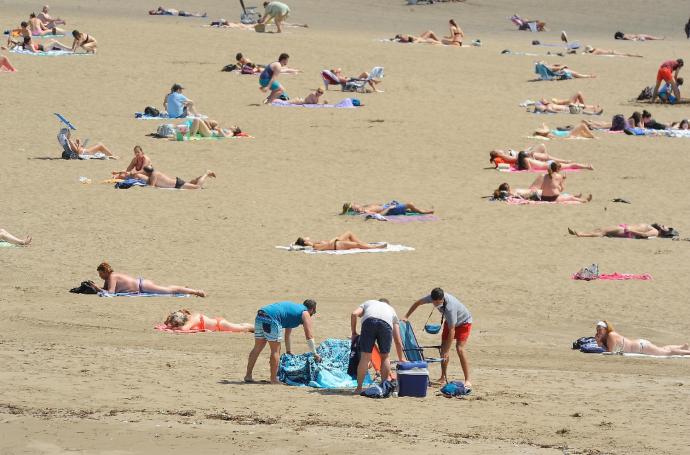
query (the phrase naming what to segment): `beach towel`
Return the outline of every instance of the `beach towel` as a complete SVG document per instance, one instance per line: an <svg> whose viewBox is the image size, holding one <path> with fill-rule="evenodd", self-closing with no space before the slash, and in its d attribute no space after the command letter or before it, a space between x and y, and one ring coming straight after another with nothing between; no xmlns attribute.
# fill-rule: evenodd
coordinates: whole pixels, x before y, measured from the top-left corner
<svg viewBox="0 0 690 455"><path fill-rule="evenodd" d="M276 100L271 103L272 106L283 107L293 107L316 108L354 108L359 107L359 100L350 98L346 98L336 104L292 104L287 101L280 100Z"/></svg>
<svg viewBox="0 0 690 455"><path fill-rule="evenodd" d="M133 178L126 179L115 182L114 188L119 189L128 189L134 186L139 186L141 187L148 186L146 182L142 180Z"/></svg>
<svg viewBox="0 0 690 455"><path fill-rule="evenodd" d="M176 137L169 138L169 140L179 142L189 141L208 140L238 139L249 138L255 138L247 133L240 133L239 135L226 137L221 135L206 137L197 134L193 136L189 136L185 135L181 137L184 138L181 140Z"/></svg>
<svg viewBox="0 0 690 455"><path fill-rule="evenodd" d="M276 246L276 248L291 251L301 251L308 254L329 254L340 255L362 253L376 253L391 252L414 251L414 248L397 244L388 244L386 248L368 249L333 250L318 251L314 250L310 247L301 247L296 245L284 246Z"/></svg>
<svg viewBox="0 0 690 455"><path fill-rule="evenodd" d="M187 294L171 294L153 293L143 292L145 293L135 292L128 292L114 293L110 293L106 291L102 291L98 293L98 297L167 297L186 298L190 296Z"/></svg>
<svg viewBox="0 0 690 455"><path fill-rule="evenodd" d="M496 170L500 172L513 173L540 173L542 174L546 172L545 170L530 169L528 170L521 170L517 169L514 165L510 165L506 166L502 164L498 166L497 165ZM559 172L577 172L581 171L581 169L563 169Z"/></svg>
<svg viewBox="0 0 690 455"><path fill-rule="evenodd" d="M16 247L19 246L8 242L2 241L0 241L0 248L9 248Z"/></svg>
<svg viewBox="0 0 690 455"><path fill-rule="evenodd" d="M585 281L600 280L609 280L613 281L630 280L640 280L647 281L653 279L651 274L647 273L639 274L631 274L614 272L609 274L599 274L598 277L594 277ZM571 275L571 279L576 280L581 280L581 278L576 278L576 274Z"/></svg>
<svg viewBox="0 0 690 455"><path fill-rule="evenodd" d="M93 55L92 53L88 53L82 52L79 53L70 51L58 50L43 51L37 52L33 52L15 47L16 48L11 49L10 52L20 54L26 55L41 56L64 56L69 55L80 56Z"/></svg>
<svg viewBox="0 0 690 455"><path fill-rule="evenodd" d="M162 112L157 116L153 116L147 115L142 112L135 112L134 115L135 119L142 120L152 120L169 119L167 112ZM197 118L201 119L205 119L209 118L205 115L201 115L197 116L190 116L178 118L181 120L184 119L188 119L192 120Z"/></svg>
<svg viewBox="0 0 690 455"><path fill-rule="evenodd" d="M282 354L279 365L278 377L281 382L294 386L307 386L319 388L349 388L356 387L356 380L349 376L347 372L350 355L350 340L326 339L317 347L317 352L322 358L321 362L316 362L312 353L308 353L296 355L290 354ZM370 379L366 377L364 383L369 383Z"/></svg>
<svg viewBox="0 0 690 455"><path fill-rule="evenodd" d="M539 76L539 80L547 81L560 80L571 79L572 76L567 70L553 71L544 64L538 61L535 65L535 73Z"/></svg>
<svg viewBox="0 0 690 455"><path fill-rule="evenodd" d="M78 159L81 160L90 160L94 159L99 160L106 160L110 159L110 157L101 152L97 152L93 154L84 154L78 155Z"/></svg>
<svg viewBox="0 0 690 455"><path fill-rule="evenodd" d="M557 201L553 202L528 200L520 198L510 197L506 199L505 198L505 202L510 205L540 205L544 204L555 205L567 205L582 204L578 201Z"/></svg>
<svg viewBox="0 0 690 455"><path fill-rule="evenodd" d="M548 47L560 47L571 50L572 49L579 49L581 46L579 42L565 43L543 43L539 42L539 43L534 45Z"/></svg>
<svg viewBox="0 0 690 455"><path fill-rule="evenodd" d="M603 352L602 355L621 355L625 357L647 358L660 359L669 359L673 358L690 359L690 356L676 355L665 356L655 355L651 355L639 353L621 353L623 354L612 352Z"/></svg>
<svg viewBox="0 0 690 455"><path fill-rule="evenodd" d="M430 214L423 214L415 212L408 212L403 215L389 215L385 216L378 214L364 214L352 211L348 211L345 215L352 216L360 216L364 218L364 220L369 220L388 221L394 223L424 222L431 221L438 221L439 219L436 215Z"/></svg>

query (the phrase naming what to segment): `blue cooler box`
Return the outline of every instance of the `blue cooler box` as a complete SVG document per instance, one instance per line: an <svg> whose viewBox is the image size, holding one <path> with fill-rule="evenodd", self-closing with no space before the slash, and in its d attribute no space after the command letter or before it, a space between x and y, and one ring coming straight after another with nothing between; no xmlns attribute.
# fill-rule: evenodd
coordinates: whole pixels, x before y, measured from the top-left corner
<svg viewBox="0 0 690 455"><path fill-rule="evenodd" d="M414 397L426 397L429 380L429 374L426 362L403 362L397 364L396 371L397 369L398 393L399 397L409 396Z"/></svg>

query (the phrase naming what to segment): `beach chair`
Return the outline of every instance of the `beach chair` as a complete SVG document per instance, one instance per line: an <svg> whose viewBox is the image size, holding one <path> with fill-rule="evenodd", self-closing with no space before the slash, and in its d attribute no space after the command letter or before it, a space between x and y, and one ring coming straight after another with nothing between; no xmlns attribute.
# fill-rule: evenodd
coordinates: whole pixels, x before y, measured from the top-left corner
<svg viewBox="0 0 690 455"><path fill-rule="evenodd" d="M535 72L539 77L540 80L548 81L569 79L568 74L564 71L553 71L546 66L543 62L536 62L535 65Z"/></svg>
<svg viewBox="0 0 690 455"><path fill-rule="evenodd" d="M409 321L400 321L399 325L403 346L403 350L408 361L425 361L428 363L442 362L441 353L441 345L424 346L420 346L417 339L411 324ZM439 357L437 358L434 357L430 358L424 355L424 349L433 349L437 350Z"/></svg>
<svg viewBox="0 0 690 455"><path fill-rule="evenodd" d="M320 72L324 83L325 89L328 90L331 85L336 85L341 86L341 91L359 92L364 91L367 80L363 79L350 79L345 83L341 83L339 79L332 71L328 70L324 70Z"/></svg>
<svg viewBox="0 0 690 455"><path fill-rule="evenodd" d="M518 28L518 30L524 31L528 30L532 32L536 32L543 31L543 24L541 29L538 21L526 21L515 14L509 18Z"/></svg>
<svg viewBox="0 0 690 455"><path fill-rule="evenodd" d="M261 16L256 10L256 7L251 6L246 8L243 0L240 0L242 11L240 18L240 23L250 25L257 24Z"/></svg>

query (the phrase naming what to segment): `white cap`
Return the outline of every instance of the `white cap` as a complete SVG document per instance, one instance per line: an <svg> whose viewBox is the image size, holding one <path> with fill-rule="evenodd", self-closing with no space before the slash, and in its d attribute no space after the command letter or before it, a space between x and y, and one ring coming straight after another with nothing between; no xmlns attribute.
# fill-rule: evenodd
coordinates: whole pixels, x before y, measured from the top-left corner
<svg viewBox="0 0 690 455"><path fill-rule="evenodd" d="M596 325L598 327L608 328L608 326L606 322L602 321L598 321Z"/></svg>

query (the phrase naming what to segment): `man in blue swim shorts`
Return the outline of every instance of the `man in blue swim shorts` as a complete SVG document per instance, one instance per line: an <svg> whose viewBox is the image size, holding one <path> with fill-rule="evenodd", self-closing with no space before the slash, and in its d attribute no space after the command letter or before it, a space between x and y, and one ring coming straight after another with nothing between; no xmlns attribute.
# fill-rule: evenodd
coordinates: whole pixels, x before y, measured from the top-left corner
<svg viewBox="0 0 690 455"><path fill-rule="evenodd" d="M289 99L283 87L277 79L280 74L283 67L286 67L290 56L286 53L281 53L277 61L272 63L264 68L259 77L260 90L264 92L270 90L270 93L264 102L266 104L270 103L279 98L285 100Z"/></svg>
<svg viewBox="0 0 690 455"><path fill-rule="evenodd" d="M317 362L322 360L317 353L312 330L312 317L316 312L316 301L308 299L301 304L289 301L278 302L262 307L257 313L255 320L255 345L248 357L247 369L244 382L254 382L252 372L259 355L268 343L270 347L270 382L276 384L280 383L277 376L281 349L281 343L284 339L287 354L291 354L290 334L292 330L302 324L308 346L313 353Z"/></svg>

